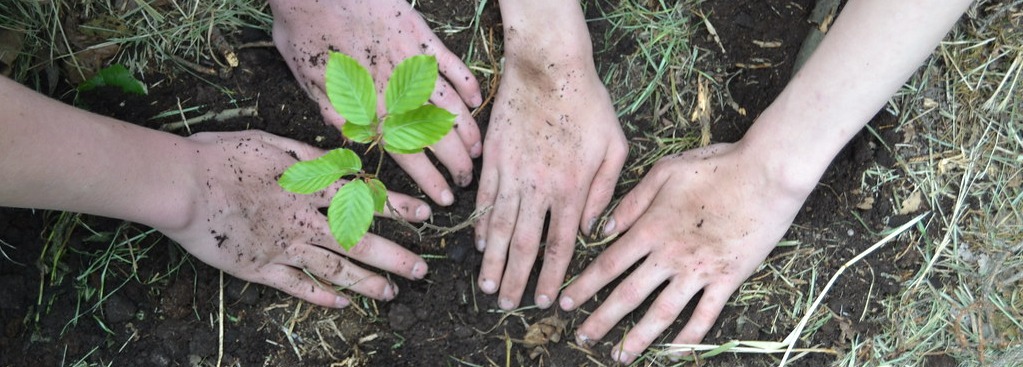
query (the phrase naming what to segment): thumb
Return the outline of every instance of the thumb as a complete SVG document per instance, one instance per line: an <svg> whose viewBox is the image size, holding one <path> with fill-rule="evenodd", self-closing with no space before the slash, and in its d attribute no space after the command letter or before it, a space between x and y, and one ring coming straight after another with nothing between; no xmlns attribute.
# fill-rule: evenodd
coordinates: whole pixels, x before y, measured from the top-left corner
<svg viewBox="0 0 1023 367"><path fill-rule="evenodd" d="M648 173L622 200L618 206L612 213L611 218L605 225L603 229L603 234L607 235L624 232L633 225L640 216L647 210L666 180L670 175L669 171L663 168L662 164L657 164Z"/></svg>

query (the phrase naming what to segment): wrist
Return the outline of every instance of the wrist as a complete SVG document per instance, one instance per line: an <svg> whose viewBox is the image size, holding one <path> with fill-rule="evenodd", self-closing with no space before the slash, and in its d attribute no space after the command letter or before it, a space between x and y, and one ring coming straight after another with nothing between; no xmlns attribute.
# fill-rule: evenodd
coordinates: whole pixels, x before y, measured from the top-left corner
<svg viewBox="0 0 1023 367"><path fill-rule="evenodd" d="M592 65L592 46L584 15L578 1L514 0L504 0L499 3L504 27L504 42L506 59L510 62L524 61L547 62L587 62Z"/></svg>

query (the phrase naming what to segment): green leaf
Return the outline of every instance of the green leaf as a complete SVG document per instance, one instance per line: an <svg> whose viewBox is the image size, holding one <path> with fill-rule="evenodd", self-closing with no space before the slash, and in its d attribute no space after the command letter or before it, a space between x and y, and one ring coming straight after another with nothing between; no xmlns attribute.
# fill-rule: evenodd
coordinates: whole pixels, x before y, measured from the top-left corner
<svg viewBox="0 0 1023 367"><path fill-rule="evenodd" d="M388 115L383 124L383 133L384 149L391 153L405 154L418 153L425 147L436 143L451 130L456 116L441 108L431 105L424 105L413 110L400 114Z"/></svg>
<svg viewBox="0 0 1023 367"><path fill-rule="evenodd" d="M377 179L371 179L367 182L374 201L374 211L378 213L384 213L384 210L387 199L387 188L382 182Z"/></svg>
<svg viewBox="0 0 1023 367"><path fill-rule="evenodd" d="M359 172L362 167L361 160L353 151L341 148L333 150L322 156L313 160L297 162L286 170L277 182L281 187L288 191L300 194L310 194L325 188L345 175L353 174Z"/></svg>
<svg viewBox="0 0 1023 367"><path fill-rule="evenodd" d="M328 209L328 222L332 233L337 241L346 251L351 250L368 231L373 219L373 210L374 200L369 187L361 180L353 180L344 185L333 198Z"/></svg>
<svg viewBox="0 0 1023 367"><path fill-rule="evenodd" d="M353 141L366 144L372 142L379 134L377 130L377 124L372 123L368 125L360 125L346 123L342 125L341 132L347 138Z"/></svg>
<svg viewBox="0 0 1023 367"><path fill-rule="evenodd" d="M326 93L331 103L339 114L349 123L360 125L368 125L376 119L377 97L372 78L368 71L352 58L341 53L335 52L330 52L330 57L327 63L325 77Z"/></svg>
<svg viewBox="0 0 1023 367"><path fill-rule="evenodd" d="M119 87L123 92L141 95L146 95L148 92L145 84L135 78L127 68L121 64L113 64L111 66L101 69L95 76L79 85L78 92L86 92L104 86Z"/></svg>
<svg viewBox="0 0 1023 367"><path fill-rule="evenodd" d="M431 55L417 55L406 59L396 66L388 82L385 94L387 114L396 114L405 112L421 106L428 101L434 90L438 76L438 66L436 58Z"/></svg>

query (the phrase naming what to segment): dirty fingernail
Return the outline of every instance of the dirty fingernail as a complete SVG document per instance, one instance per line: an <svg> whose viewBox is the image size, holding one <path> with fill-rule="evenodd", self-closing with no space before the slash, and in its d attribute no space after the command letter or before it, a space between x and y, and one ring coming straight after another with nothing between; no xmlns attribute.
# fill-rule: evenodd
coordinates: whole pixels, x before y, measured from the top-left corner
<svg viewBox="0 0 1023 367"><path fill-rule="evenodd" d="M511 300L507 298L502 297L499 301L499 307L504 310L510 310L514 308L514 306Z"/></svg>
<svg viewBox="0 0 1023 367"><path fill-rule="evenodd" d="M561 298L559 303L561 308L566 311L571 311L575 306L574 300L572 298L565 296L561 297Z"/></svg>
<svg viewBox="0 0 1023 367"><path fill-rule="evenodd" d="M497 291L495 283L491 280L484 280L480 286L481 289L484 293L491 294Z"/></svg>
<svg viewBox="0 0 1023 367"><path fill-rule="evenodd" d="M419 261L413 267L412 271L412 275L414 279L419 280L424 278L427 272L428 266L425 262Z"/></svg>
<svg viewBox="0 0 1023 367"><path fill-rule="evenodd" d="M590 339L586 335L580 334L576 334L576 344L580 346L587 347L591 346L592 344Z"/></svg>
<svg viewBox="0 0 1023 367"><path fill-rule="evenodd" d="M614 229L615 229L616 223L615 219L612 218L608 220L608 221L605 225L603 230L603 234L605 235L609 235L613 233Z"/></svg>
<svg viewBox="0 0 1023 367"><path fill-rule="evenodd" d="M473 158L477 158L481 156L482 152L482 145L480 142L476 142L470 149L470 156Z"/></svg>
<svg viewBox="0 0 1023 367"><path fill-rule="evenodd" d="M481 252L482 252L485 250L486 246L486 241L483 239L478 239L476 242L476 249Z"/></svg>
<svg viewBox="0 0 1023 367"><path fill-rule="evenodd" d="M336 296L335 301L335 307L339 308L343 308L348 306L350 304L349 300L345 298L340 296Z"/></svg>
<svg viewBox="0 0 1023 367"><path fill-rule="evenodd" d="M546 295L541 295L537 297L536 296L535 302L538 307L542 309L546 309L551 306L551 302L550 298Z"/></svg>
<svg viewBox="0 0 1023 367"><path fill-rule="evenodd" d="M446 190L441 193L440 202L440 204L445 205L450 205L453 203L454 199L452 192L450 190Z"/></svg>
<svg viewBox="0 0 1023 367"><path fill-rule="evenodd" d="M586 234L588 235L590 231L592 231L596 222L596 218L591 218L587 223L585 230Z"/></svg>

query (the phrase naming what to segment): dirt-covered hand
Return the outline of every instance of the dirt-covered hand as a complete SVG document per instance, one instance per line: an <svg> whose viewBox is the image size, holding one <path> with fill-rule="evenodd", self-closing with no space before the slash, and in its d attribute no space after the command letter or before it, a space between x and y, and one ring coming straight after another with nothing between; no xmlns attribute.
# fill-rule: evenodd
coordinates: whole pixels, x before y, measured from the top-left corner
<svg viewBox="0 0 1023 367"><path fill-rule="evenodd" d="M430 102L457 115L453 131L431 147L437 158L446 168L457 185L465 186L471 183L473 170L472 158L478 157L482 151L480 131L467 108L480 105L483 100L477 80L465 64L442 44L416 10L405 0L364 0L298 1L270 0L274 16L273 36L275 44L303 88L317 102L326 121L338 127L344 123L344 119L336 113L325 94L324 72L329 50L339 51L352 57L368 68L377 84L378 93L382 95L388 78L395 66L407 57L422 54L436 55L441 76ZM440 172L423 153L407 155L393 155L394 159L419 185L425 194L441 205L450 205L455 200L450 187ZM385 111L381 96L379 109L381 113Z"/></svg>
<svg viewBox="0 0 1023 367"><path fill-rule="evenodd" d="M628 151L627 143L606 90L596 73L590 55L562 62L551 58L538 63L515 57L510 49L505 71L496 99L484 148L483 164L477 200L477 210L489 210L476 225L477 248L485 253L478 282L484 293L493 293L500 289L499 307L510 310L519 304L543 238L545 243L543 265L534 296L535 303L542 308L549 307L556 298L571 259L578 227L587 232L594 220L608 204ZM545 240L543 230L548 212L551 218Z"/></svg>
<svg viewBox="0 0 1023 367"><path fill-rule="evenodd" d="M705 336L732 293L752 274L786 232L808 192L786 189L770 176L752 151L744 151L741 143L712 145L661 159L632 191L624 197L603 230L607 234L625 232L623 236L596 258L562 294L559 305L565 310L573 310L637 263L641 262L577 329L577 341L582 345L590 344L602 338L622 319L667 282L639 323L634 326L614 349L612 358L629 364L678 318L684 308L699 290L703 293L691 317L673 343L696 344Z"/></svg>
<svg viewBox="0 0 1023 367"><path fill-rule="evenodd" d="M302 195L285 192L277 183L277 177L298 159L307 160L316 158L325 152L302 143L260 132L251 131L235 133L201 133L188 138L195 143L200 186L193 194L192 212L187 225L182 228L157 228L202 261L241 279L268 285L318 305L341 308L350 302L338 289L347 289L376 299L389 300L397 295L398 288L384 277L357 266L352 260L411 279L422 279L427 271L427 264L418 256L391 241L368 233L351 251L344 251L331 235L326 218L318 209L327 207L339 184L313 195ZM397 215L409 221L422 221L430 215L429 206L423 202L397 193L389 193L390 205L398 211Z"/></svg>

